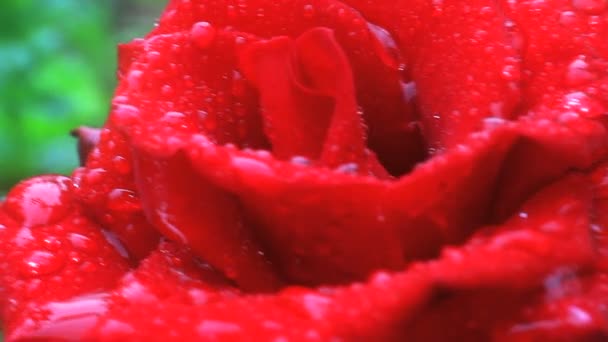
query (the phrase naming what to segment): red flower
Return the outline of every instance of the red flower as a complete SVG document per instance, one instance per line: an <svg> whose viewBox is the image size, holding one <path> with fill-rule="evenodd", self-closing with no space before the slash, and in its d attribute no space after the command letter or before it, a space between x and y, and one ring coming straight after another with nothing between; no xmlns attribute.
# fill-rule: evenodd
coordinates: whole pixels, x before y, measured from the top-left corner
<svg viewBox="0 0 608 342"><path fill-rule="evenodd" d="M120 47L119 84L107 124L100 133L80 129L81 153L89 158L71 177L45 176L22 182L10 193L0 211L2 309L8 339L163 340L300 340L473 341L599 340L608 338L608 222L604 207L608 173L608 6L605 1L364 1L356 0L206 1L171 0L157 27L146 37Z"/></svg>

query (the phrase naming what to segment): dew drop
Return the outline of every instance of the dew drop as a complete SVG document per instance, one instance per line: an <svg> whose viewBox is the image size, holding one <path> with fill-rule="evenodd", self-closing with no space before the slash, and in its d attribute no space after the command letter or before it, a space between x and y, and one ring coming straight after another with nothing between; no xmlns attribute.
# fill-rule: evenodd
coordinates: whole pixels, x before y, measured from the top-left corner
<svg viewBox="0 0 608 342"><path fill-rule="evenodd" d="M325 297L314 294L307 294L302 297L304 307L308 312L313 319L322 319L325 315L327 309L331 303L330 299Z"/></svg>
<svg viewBox="0 0 608 342"><path fill-rule="evenodd" d="M126 104L116 104L114 110L112 114L114 120L118 120L122 124L131 124L136 123L140 116L140 112L138 108L134 106Z"/></svg>
<svg viewBox="0 0 608 342"><path fill-rule="evenodd" d="M575 24L577 19L576 17L576 13L572 11L565 11L560 14L559 23L565 26L569 26Z"/></svg>
<svg viewBox="0 0 608 342"><path fill-rule="evenodd" d="M35 325L35 331L30 331L31 336L35 336L40 340L53 341L66 339L66 331L69 332L70 339L77 340L81 340L86 331L90 330L97 323L99 316L107 311L107 295L103 294L96 294L92 295L82 296L60 302L51 302L41 307L40 310L45 313L43 318Z"/></svg>
<svg viewBox="0 0 608 342"><path fill-rule="evenodd" d="M173 89L172 86L168 85L163 85L161 88L161 93L166 96L171 95L173 93Z"/></svg>
<svg viewBox="0 0 608 342"><path fill-rule="evenodd" d="M104 178L104 176L107 172L105 169L101 168L95 168L93 169L87 170L86 175L85 173L84 179L88 184L93 185L100 183Z"/></svg>
<svg viewBox="0 0 608 342"><path fill-rule="evenodd" d="M350 162L352 163L347 163L340 165L336 168L336 171L347 174L356 174L359 170L359 165L356 163Z"/></svg>
<svg viewBox="0 0 608 342"><path fill-rule="evenodd" d="M595 74L589 71L589 65L585 60L584 56L580 56L570 63L567 69L566 76L566 81L568 85L574 86L586 83L594 79L595 78Z"/></svg>
<svg viewBox="0 0 608 342"><path fill-rule="evenodd" d="M290 159L290 163L295 165L302 166L310 166L311 164L311 160L305 157L301 156L294 156Z"/></svg>
<svg viewBox="0 0 608 342"><path fill-rule="evenodd" d="M107 319L99 329L102 336L129 336L135 333L137 331L132 326L127 323L123 322L113 319Z"/></svg>
<svg viewBox="0 0 608 342"><path fill-rule="evenodd" d="M84 235L75 233L71 233L69 236L69 240L74 247L82 251L90 253L96 253L99 249L99 245L92 239Z"/></svg>
<svg viewBox="0 0 608 342"><path fill-rule="evenodd" d="M121 156L117 156L112 159L112 163L115 170L119 173L123 175L127 175L131 173L131 165L130 163L125 157Z"/></svg>
<svg viewBox="0 0 608 342"><path fill-rule="evenodd" d="M391 68L398 71L401 64L401 57L400 52L398 46L396 42L389 32L385 29L379 26L369 23L367 24L369 30L373 35L378 46L378 54L384 64Z"/></svg>
<svg viewBox="0 0 608 342"><path fill-rule="evenodd" d="M104 235L106 241L124 258L129 258L129 254L127 250L123 245L119 239L115 234L111 232L106 230L102 230L102 234Z"/></svg>
<svg viewBox="0 0 608 342"><path fill-rule="evenodd" d="M520 74L519 70L516 66L511 64L508 64L503 67L501 75L502 75L505 80L512 81L518 81L520 78Z"/></svg>
<svg viewBox="0 0 608 342"><path fill-rule="evenodd" d="M569 322L574 325L584 326L588 324L592 321L592 317L588 312L581 308L573 305L569 307L568 311L569 315Z"/></svg>
<svg viewBox="0 0 608 342"><path fill-rule="evenodd" d="M128 284L122 287L119 293L121 297L130 302L135 303L147 303L154 302L159 299L152 293L148 289L148 288L138 281L133 278Z"/></svg>
<svg viewBox="0 0 608 342"><path fill-rule="evenodd" d="M311 4L305 4L303 8L303 14L305 18L310 19L314 17L315 13L315 9L313 5Z"/></svg>
<svg viewBox="0 0 608 342"><path fill-rule="evenodd" d="M583 116L587 118L595 118L604 115L603 107L595 100L591 98L582 92L573 92L565 95L564 101L565 99L564 109L571 111L576 112Z"/></svg>
<svg viewBox="0 0 608 342"><path fill-rule="evenodd" d="M161 56L160 52L156 51L150 51L146 53L149 61L153 62L159 60Z"/></svg>
<svg viewBox="0 0 608 342"><path fill-rule="evenodd" d="M34 276L47 275L55 273L62 269L65 264L64 258L47 251L34 251L22 260L21 273L27 276Z"/></svg>
<svg viewBox="0 0 608 342"><path fill-rule="evenodd" d="M240 331L241 329L239 326L233 323L229 322L213 320L204 320L198 325L197 330L200 336L206 336L209 334L215 335L216 334L235 333Z"/></svg>
<svg viewBox="0 0 608 342"><path fill-rule="evenodd" d="M483 120L484 126L487 129L494 129L502 126L507 122L505 119L498 117L488 117Z"/></svg>
<svg viewBox="0 0 608 342"><path fill-rule="evenodd" d="M43 176L27 180L17 185L8 195L5 204L7 212L25 226L30 227L55 223L64 218L69 212L71 208L72 195L71 191L73 186L72 182L69 178L61 176Z"/></svg>
<svg viewBox="0 0 608 342"><path fill-rule="evenodd" d="M50 252L55 252L59 251L62 247L62 242L57 237L53 236L49 236L43 239L43 243L47 250L52 251Z"/></svg>
<svg viewBox="0 0 608 342"><path fill-rule="evenodd" d="M162 118L162 121L172 124L180 124L184 123L186 116L186 115L181 112L171 111L169 111L164 114Z"/></svg>
<svg viewBox="0 0 608 342"><path fill-rule="evenodd" d="M112 190L108 195L107 202L107 208L114 211L129 212L137 211L141 209L141 204L138 197L133 191L125 189L121 189L117 188Z"/></svg>
<svg viewBox="0 0 608 342"><path fill-rule="evenodd" d="M266 163L252 158L240 157L233 157L232 160L232 165L236 168L253 175L259 175L265 177L273 176L274 172L270 166Z"/></svg>
<svg viewBox="0 0 608 342"><path fill-rule="evenodd" d="M191 33L192 38L199 48L205 49L210 47L214 40L216 35L216 31L214 27L210 23L205 21L201 21L196 23L192 26Z"/></svg>
<svg viewBox="0 0 608 342"><path fill-rule="evenodd" d="M204 291L199 289L193 288L188 291L188 293L194 305L201 305L206 304L209 298L208 294Z"/></svg>
<svg viewBox="0 0 608 342"><path fill-rule="evenodd" d="M606 0L572 0L572 5L575 9L591 14L598 14L602 12L606 7Z"/></svg>
<svg viewBox="0 0 608 342"><path fill-rule="evenodd" d="M143 71L134 69L129 72L127 76L127 82L129 86L129 88L136 90L141 88L142 83Z"/></svg>
<svg viewBox="0 0 608 342"><path fill-rule="evenodd" d="M407 102L411 102L417 95L417 90L416 83L413 81L405 83L406 82L401 82L402 93L404 97Z"/></svg>
<svg viewBox="0 0 608 342"><path fill-rule="evenodd" d="M236 96L237 97L241 97L245 95L246 91L246 82L238 71L234 71L233 73L232 80L232 95Z"/></svg>

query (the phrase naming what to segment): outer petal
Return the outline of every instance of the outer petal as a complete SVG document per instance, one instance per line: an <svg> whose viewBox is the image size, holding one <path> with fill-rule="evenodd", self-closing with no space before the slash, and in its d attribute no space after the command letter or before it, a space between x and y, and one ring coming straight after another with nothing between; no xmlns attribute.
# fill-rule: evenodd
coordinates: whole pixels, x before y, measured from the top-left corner
<svg viewBox="0 0 608 342"><path fill-rule="evenodd" d="M238 298L209 299L207 304L200 303L187 304L175 298L127 305L117 297L110 307L110 311L102 318L97 327L88 334L89 338L101 341L112 341L118 339L141 340L158 340L173 339L225 341L271 341L279 339L306 341L325 341L333 339L358 340L399 340L403 333L402 324L414 314L419 305L425 301L429 293L428 284L422 276L414 274L402 274L393 276L380 274L366 284L356 284L346 287L316 289L288 288L275 295L251 295ZM113 326L124 328L118 329L107 328Z"/></svg>
<svg viewBox="0 0 608 342"><path fill-rule="evenodd" d="M66 336L76 338L89 327L102 310L97 304L97 297L84 301L82 307L55 304L74 297L93 294L113 288L127 268L126 260L106 238L100 228L85 217L74 199L73 186L70 179L62 176L42 176L19 183L9 194L6 201L0 209L2 251L0 255L0 286L2 290L2 301L4 330L8 339L13 340L26 337L51 338Z"/></svg>
<svg viewBox="0 0 608 342"><path fill-rule="evenodd" d="M593 182L585 175L575 174L553 184L532 197L514 216L502 225L482 229L462 247L446 248L438 259L413 269L426 269L442 290L442 295L420 312L407 326L407 338L412 340L441 341L458 338L473 341L485 341L491 339L503 341L529 341L546 338L569 341L584 337L601 339L607 335L605 302L608 298L606 294L606 278L596 264L600 253L593 236L595 211ZM577 285L589 290L576 290ZM446 329L435 329L439 324Z"/></svg>
<svg viewBox="0 0 608 342"><path fill-rule="evenodd" d="M95 221L114 232L125 245L132 258L136 261L146 256L158 243L159 236L155 229L145 220L132 177L133 170L131 153L125 139L115 132L107 128L102 130L100 141L89 155L85 167L76 169L73 175L76 186L75 195L86 211Z"/></svg>

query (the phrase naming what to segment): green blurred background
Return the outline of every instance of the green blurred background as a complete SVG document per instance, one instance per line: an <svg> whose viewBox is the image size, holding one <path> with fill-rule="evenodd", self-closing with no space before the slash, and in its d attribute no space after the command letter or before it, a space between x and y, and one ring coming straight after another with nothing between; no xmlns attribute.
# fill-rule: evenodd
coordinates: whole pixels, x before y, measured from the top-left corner
<svg viewBox="0 0 608 342"><path fill-rule="evenodd" d="M116 45L143 35L150 30L167 0L3 0L0 9L0 196L21 179L43 173L67 173L77 165L75 141L68 133L71 129L80 125L98 126L102 124L107 114L113 89L115 85Z"/></svg>

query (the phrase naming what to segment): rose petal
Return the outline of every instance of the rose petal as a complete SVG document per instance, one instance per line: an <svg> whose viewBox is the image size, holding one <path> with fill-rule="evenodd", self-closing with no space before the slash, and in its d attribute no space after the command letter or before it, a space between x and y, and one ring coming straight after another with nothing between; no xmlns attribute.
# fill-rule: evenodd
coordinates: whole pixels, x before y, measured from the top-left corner
<svg viewBox="0 0 608 342"><path fill-rule="evenodd" d="M306 32L293 42L286 38L276 38L270 41L251 44L241 54L241 67L245 74L257 87L261 93L262 107L267 134L273 147L273 154L280 159L300 156L315 160L319 159L322 165L334 167L350 163L357 164L360 173L386 177L387 173L366 147L365 134L358 112L350 66L343 51L334 38L330 29L317 28Z"/></svg>
<svg viewBox="0 0 608 342"><path fill-rule="evenodd" d="M504 26L507 19L498 3L490 0L476 0L465 3L450 0L438 1L402 1L378 4L360 0L343 1L362 11L366 17L395 33L400 47L406 59L406 65L416 86L426 140L434 152L460 144L469 134L483 129L483 120L489 117L507 119L514 117L514 110L520 100L518 77L520 70L519 60L511 36Z"/></svg>
<svg viewBox="0 0 608 342"><path fill-rule="evenodd" d="M409 319L428 295L428 283L419 275L394 275L380 274L368 283L336 288L325 288L316 290L299 288L289 288L275 295L252 295L210 302L206 305L186 305L171 298L161 302L156 301L127 305L117 301L88 336L101 341L121 339L192 339L247 340L253 338L260 340L290 339L297 340L328 340L335 338L351 340L366 339L398 340L403 333L401 324ZM155 315L148 314L155 311Z"/></svg>
<svg viewBox="0 0 608 342"><path fill-rule="evenodd" d="M91 313L85 308L78 315L85 320L75 322L79 319L69 306L54 308L53 302L66 300L76 296L104 291L112 288L127 269L127 262L106 239L100 228L84 216L81 209L73 199L73 186L70 179L62 176L43 176L27 180L19 184L9 193L6 201L0 209L2 251L0 267L0 285L2 292L4 330L8 339L15 340L29 336L52 337L55 333L77 336L84 331L91 322L83 316L99 314L93 307ZM13 216L15 220L8 219L7 214Z"/></svg>
<svg viewBox="0 0 608 342"><path fill-rule="evenodd" d="M74 181L77 186L75 192L78 201L84 205L85 210L94 220L115 233L136 261L146 256L158 243L159 236L155 229L148 223L144 217L132 177L133 171L131 152L124 138L114 131L107 128L102 130L100 141L90 154L85 167L76 169L73 175Z"/></svg>
<svg viewBox="0 0 608 342"><path fill-rule="evenodd" d="M218 1L202 4L196 4L183 0L173 0L159 21L159 25L147 37L189 30L198 22L208 22L218 28L231 27L237 30L254 34L262 37L287 36L294 38L315 27L328 27L335 31L335 40L341 45L351 64L357 92L357 99L363 111L363 117L369 129L369 146L391 173L398 175L404 173L425 157L424 143L416 124L417 116L413 108L413 102L407 100L403 90L408 80L402 79L401 65L403 62L390 35L380 27L370 24L356 11L339 1L331 0L298 0L294 1L282 0L277 2L251 1L244 7L235 6L227 1Z"/></svg>

